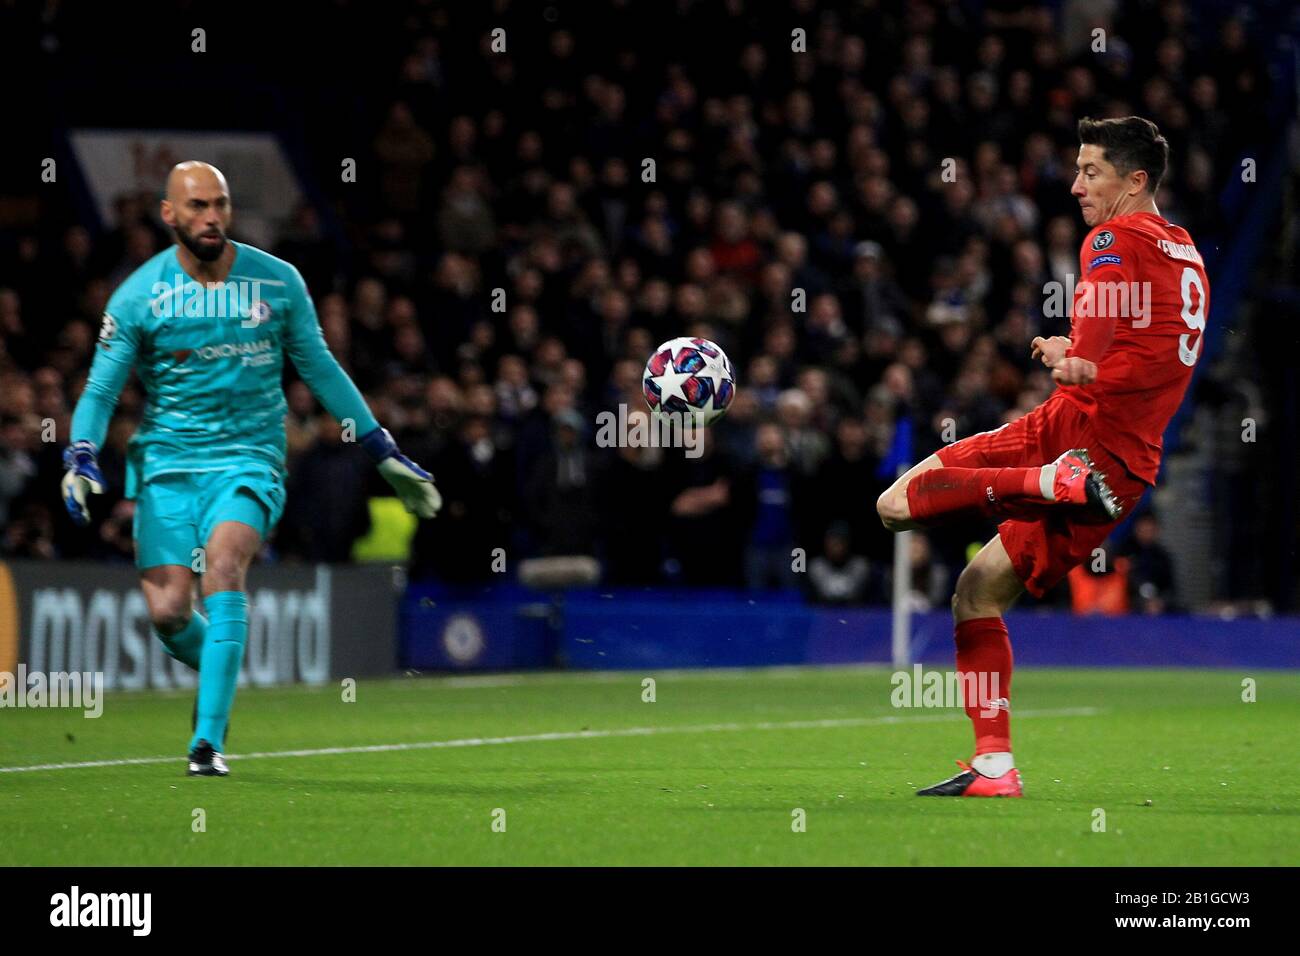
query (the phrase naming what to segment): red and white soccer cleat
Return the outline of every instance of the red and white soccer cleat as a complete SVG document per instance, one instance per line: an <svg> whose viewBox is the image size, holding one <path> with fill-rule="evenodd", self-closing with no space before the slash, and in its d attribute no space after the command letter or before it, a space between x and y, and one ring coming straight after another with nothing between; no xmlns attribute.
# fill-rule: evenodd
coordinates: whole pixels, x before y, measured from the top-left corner
<svg viewBox="0 0 1300 956"><path fill-rule="evenodd" d="M1106 482L1104 473L1098 471L1085 449L1071 449L1060 456L1049 467L1054 469L1052 473L1052 501L1084 506L1113 520L1120 516L1122 508L1115 494Z"/></svg>
<svg viewBox="0 0 1300 956"><path fill-rule="evenodd" d="M949 779L930 787L917 791L918 796L1008 797L1023 797L1022 783L1018 770L1013 768L998 777L989 777L980 773L968 764L959 760L957 764L963 772Z"/></svg>

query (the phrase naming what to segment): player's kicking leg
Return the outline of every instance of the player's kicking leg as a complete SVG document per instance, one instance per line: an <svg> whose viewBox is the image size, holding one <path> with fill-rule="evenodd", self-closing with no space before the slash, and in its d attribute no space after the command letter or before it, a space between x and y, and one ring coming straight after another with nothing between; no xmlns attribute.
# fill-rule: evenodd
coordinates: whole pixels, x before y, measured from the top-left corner
<svg viewBox="0 0 1300 956"><path fill-rule="evenodd" d="M979 514L989 517L1006 516L1022 505L1040 506L1050 504L1080 506L1113 520L1119 516L1121 506L1102 473L1096 469L1085 449L1070 449L1048 464L1023 467L948 467L934 454L909 470L878 498L877 510L886 528L895 532L928 525L952 517Z"/></svg>
<svg viewBox="0 0 1300 956"><path fill-rule="evenodd" d="M208 614L208 629L200 664L196 722L189 750L189 775L226 776L229 771L222 754L217 748L224 739L246 644L248 629L248 604L245 592L247 569L261 546L261 537L257 529L246 523L230 520L215 525L206 545L206 570L202 580L204 601Z"/></svg>

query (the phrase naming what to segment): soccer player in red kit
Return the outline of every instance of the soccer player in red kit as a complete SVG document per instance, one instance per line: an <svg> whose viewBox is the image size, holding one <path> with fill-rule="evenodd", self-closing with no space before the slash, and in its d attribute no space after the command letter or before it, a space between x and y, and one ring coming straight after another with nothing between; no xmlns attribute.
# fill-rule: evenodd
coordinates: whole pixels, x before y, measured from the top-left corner
<svg viewBox="0 0 1300 956"><path fill-rule="evenodd" d="M1012 653L1003 615L1024 590L1039 597L1089 556L1154 483L1159 468L1162 434L1182 399L1200 353L1209 301L1208 283L1200 256L1187 232L1162 218L1153 200L1168 161L1168 143L1152 122L1138 117L1080 121L1077 173L1071 190L1090 229L1082 244L1069 337L1035 338L1030 346L1060 386L1044 403L1016 421L948 445L912 468L879 497L877 508L885 527L893 531L929 526L957 515L981 514L999 519L998 532L960 574L953 600L957 671L963 675L964 706L976 732L975 758L957 776L917 793L924 796L1022 796L1022 782L1012 754L1009 723Z"/></svg>

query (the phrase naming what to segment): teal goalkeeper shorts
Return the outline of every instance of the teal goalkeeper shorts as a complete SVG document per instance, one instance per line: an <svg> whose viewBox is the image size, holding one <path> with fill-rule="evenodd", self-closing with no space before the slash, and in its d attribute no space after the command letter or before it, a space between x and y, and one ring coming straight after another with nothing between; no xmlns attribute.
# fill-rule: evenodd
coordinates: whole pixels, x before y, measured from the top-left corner
<svg viewBox="0 0 1300 956"><path fill-rule="evenodd" d="M205 546L214 528L224 521L237 521L253 527L264 541L283 513L285 494L283 480L269 465L251 462L245 465L209 472L165 473L146 480L138 490L133 525L137 567L141 569L169 564L193 567L198 549Z"/></svg>

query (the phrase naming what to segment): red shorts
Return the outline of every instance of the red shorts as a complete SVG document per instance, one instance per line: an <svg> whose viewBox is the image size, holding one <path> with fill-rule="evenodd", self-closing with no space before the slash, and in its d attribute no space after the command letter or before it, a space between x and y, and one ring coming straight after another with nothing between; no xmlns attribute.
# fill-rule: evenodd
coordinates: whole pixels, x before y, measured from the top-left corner
<svg viewBox="0 0 1300 956"><path fill-rule="evenodd" d="M1136 507L1147 487L1101 445L1088 416L1058 392L1025 416L1000 428L968 437L943 448L936 453L945 467L979 468L1024 467L1047 464L1072 448L1084 448L1123 506L1120 519L1111 521L1080 509L1029 501L1005 504L999 512L1004 518L997 530L1017 574L1028 592L1040 598L1073 568L1092 556L1116 525Z"/></svg>

